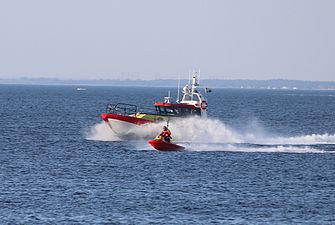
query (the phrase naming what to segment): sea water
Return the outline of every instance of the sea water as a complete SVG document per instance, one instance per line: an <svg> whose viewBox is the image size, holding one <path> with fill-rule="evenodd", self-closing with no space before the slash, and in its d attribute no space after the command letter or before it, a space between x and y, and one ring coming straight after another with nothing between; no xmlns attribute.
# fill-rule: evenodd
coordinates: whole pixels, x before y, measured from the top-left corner
<svg viewBox="0 0 335 225"><path fill-rule="evenodd" d="M112 87L87 87L82 92L73 86L40 86L0 85L0 224L293 224L297 223L320 224L335 224L335 91L265 90L215 89L207 95L209 106L208 118L190 118L169 124L174 141L186 146L186 150L181 152L159 152L151 149L144 138L149 134L160 132L162 124L151 124L136 130L137 136L127 140L118 138L101 119L100 114L105 112L107 103L125 102L151 108L155 101L162 100L169 90L177 96L176 88Z"/></svg>

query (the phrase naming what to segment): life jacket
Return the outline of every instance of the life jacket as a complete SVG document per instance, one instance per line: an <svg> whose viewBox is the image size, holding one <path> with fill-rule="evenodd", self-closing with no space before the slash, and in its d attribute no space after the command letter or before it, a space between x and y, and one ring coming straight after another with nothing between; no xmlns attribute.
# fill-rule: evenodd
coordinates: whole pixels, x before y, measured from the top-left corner
<svg viewBox="0 0 335 225"><path fill-rule="evenodd" d="M167 130L163 130L160 135L164 137L164 138L168 138L167 137L171 138L171 132L168 128Z"/></svg>

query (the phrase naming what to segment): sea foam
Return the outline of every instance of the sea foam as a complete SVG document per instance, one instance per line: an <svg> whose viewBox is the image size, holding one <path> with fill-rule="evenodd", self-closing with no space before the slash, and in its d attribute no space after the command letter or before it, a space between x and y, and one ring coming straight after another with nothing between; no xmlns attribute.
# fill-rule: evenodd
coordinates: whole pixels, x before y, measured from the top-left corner
<svg viewBox="0 0 335 225"><path fill-rule="evenodd" d="M293 152L297 153L306 152L324 152L320 150L315 149L313 145L335 145L335 134L310 134L295 136L276 135L266 132L264 128L257 124L251 127L246 125L246 128L235 128L227 125L218 119L193 117L188 118L173 120L169 122L169 129L171 130L174 142L183 144L188 150L199 151L234 151L267 152ZM138 140L148 140L155 137L162 129L166 122L148 124L140 126L136 126L127 133L132 135L122 137L118 136L104 121L90 128L85 137L90 140L107 141Z"/></svg>

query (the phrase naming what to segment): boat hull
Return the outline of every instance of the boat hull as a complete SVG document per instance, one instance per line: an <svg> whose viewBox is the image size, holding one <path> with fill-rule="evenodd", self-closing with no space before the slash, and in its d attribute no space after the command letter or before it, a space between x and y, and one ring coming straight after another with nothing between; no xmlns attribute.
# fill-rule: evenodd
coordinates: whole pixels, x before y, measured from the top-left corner
<svg viewBox="0 0 335 225"><path fill-rule="evenodd" d="M119 137L126 136L132 133L133 130L134 132L139 125L136 124L123 121L114 119L108 119L107 123L110 128L111 128L113 132L117 134Z"/></svg>
<svg viewBox="0 0 335 225"><path fill-rule="evenodd" d="M149 140L148 143L155 149L161 151L179 151L185 149L184 147L176 144L166 142L162 140L159 140L155 139L153 140Z"/></svg>
<svg viewBox="0 0 335 225"><path fill-rule="evenodd" d="M138 132L138 127L141 125L148 124L152 123L152 121L134 117L114 114L101 114L102 119L106 122L113 131L121 138L127 137L136 136L136 132Z"/></svg>

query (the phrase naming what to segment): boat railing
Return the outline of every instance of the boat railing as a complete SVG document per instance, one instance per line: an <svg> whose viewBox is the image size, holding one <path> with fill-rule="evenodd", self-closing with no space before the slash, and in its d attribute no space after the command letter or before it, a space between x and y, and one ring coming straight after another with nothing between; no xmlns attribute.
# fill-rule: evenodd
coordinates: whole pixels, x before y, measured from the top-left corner
<svg viewBox="0 0 335 225"><path fill-rule="evenodd" d="M108 104L107 107L106 112L111 114L124 115L122 116L135 115L138 111L138 107L135 105L124 103L119 103L115 104Z"/></svg>

